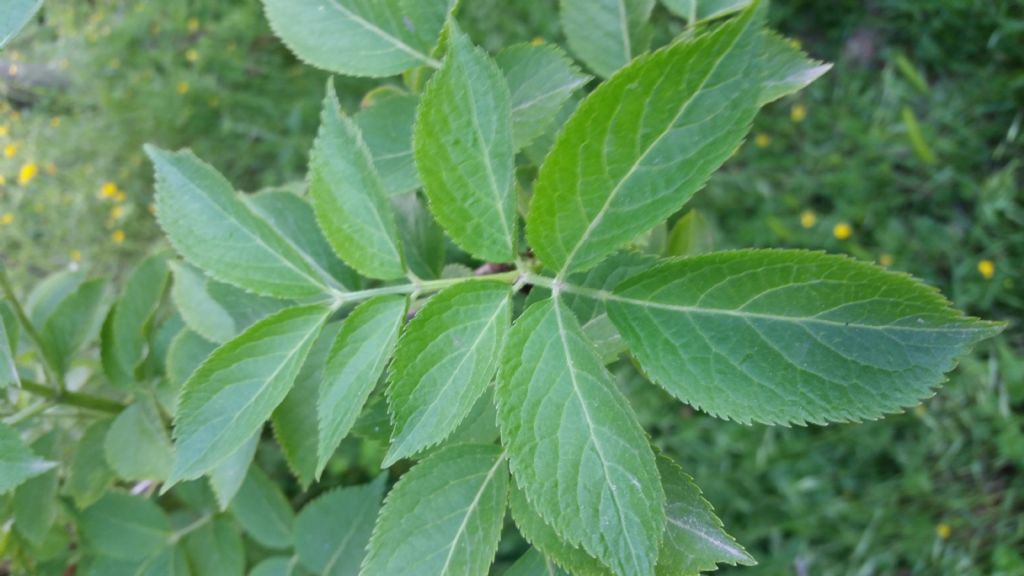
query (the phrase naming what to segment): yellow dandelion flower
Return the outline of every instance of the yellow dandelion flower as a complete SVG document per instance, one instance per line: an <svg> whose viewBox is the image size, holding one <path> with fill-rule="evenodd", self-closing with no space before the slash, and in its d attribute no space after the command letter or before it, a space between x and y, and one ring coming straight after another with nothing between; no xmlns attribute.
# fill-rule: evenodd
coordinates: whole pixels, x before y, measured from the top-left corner
<svg viewBox="0 0 1024 576"><path fill-rule="evenodd" d="M200 23L197 17L190 17L187 22L187 28L189 33L195 33L200 29Z"/></svg>
<svg viewBox="0 0 1024 576"><path fill-rule="evenodd" d="M76 249L70 252L70 257L71 261L76 262L80 262L82 257L81 251Z"/></svg>
<svg viewBox="0 0 1024 576"><path fill-rule="evenodd" d="M6 185L6 177L2 175L0 175L0 186Z"/></svg>
<svg viewBox="0 0 1024 576"><path fill-rule="evenodd" d="M809 229L815 226L816 222L816 215L814 211L810 210L804 210L800 216L800 223L803 228Z"/></svg>
<svg viewBox="0 0 1024 576"><path fill-rule="evenodd" d="M114 198L119 192L118 186L114 183L108 181L103 184L100 189L100 196L105 199Z"/></svg>
<svg viewBox="0 0 1024 576"><path fill-rule="evenodd" d="M894 257L890 254L884 253L879 256L879 263L883 266L888 267L892 265L894 261Z"/></svg>
<svg viewBox="0 0 1024 576"><path fill-rule="evenodd" d="M12 143L8 144L4 147L3 153L5 157L10 158L16 155L18 151L18 146Z"/></svg>
<svg viewBox="0 0 1024 576"><path fill-rule="evenodd" d="M188 49L185 53L185 57L188 62L193 63L197 62L200 56L198 51L194 49Z"/></svg>
<svg viewBox="0 0 1024 576"><path fill-rule="evenodd" d="M30 162L23 165L19 171L18 180L19 185L27 185L35 178L38 173L38 167L34 162Z"/></svg>
<svg viewBox="0 0 1024 576"><path fill-rule="evenodd" d="M9 133L9 127L6 125L0 125L0 137L7 137Z"/></svg>
<svg viewBox="0 0 1024 576"><path fill-rule="evenodd" d="M945 540L951 537L952 529L947 523L941 523L936 526L936 534L940 539Z"/></svg>
<svg viewBox="0 0 1024 576"><path fill-rule="evenodd" d="M543 37L539 36L535 36L531 41L531 45L535 46L539 46L544 44L545 41Z"/></svg>
<svg viewBox="0 0 1024 576"><path fill-rule="evenodd" d="M115 220L123 218L125 210L123 205L116 205L111 208L110 214L110 218Z"/></svg>
<svg viewBox="0 0 1024 576"><path fill-rule="evenodd" d="M795 123L800 123L804 121L807 115L807 111L806 107L802 104L796 104L791 107L790 115L791 121Z"/></svg>
<svg viewBox="0 0 1024 576"><path fill-rule="evenodd" d="M853 232L851 225L845 222L840 222L833 227L833 234L836 239L841 240L845 240L851 237Z"/></svg>
<svg viewBox="0 0 1024 576"><path fill-rule="evenodd" d="M123 230L120 229L113 231L111 237L114 243L120 244L124 242L125 238L125 234Z"/></svg>
<svg viewBox="0 0 1024 576"><path fill-rule="evenodd" d="M183 95L188 93L190 89L189 83L184 81L180 81L176 86L176 90L179 94Z"/></svg>
<svg viewBox="0 0 1024 576"><path fill-rule="evenodd" d="M13 223L14 219L14 214L10 212L5 212L0 218L0 224L9 225Z"/></svg>
<svg viewBox="0 0 1024 576"><path fill-rule="evenodd" d="M996 267L994 262L988 259L984 259L978 262L977 269L983 278L990 281L994 276L996 271Z"/></svg>
<svg viewBox="0 0 1024 576"><path fill-rule="evenodd" d="M754 141L755 145L759 148L767 148L771 143L771 137L764 133L759 132L755 136Z"/></svg>

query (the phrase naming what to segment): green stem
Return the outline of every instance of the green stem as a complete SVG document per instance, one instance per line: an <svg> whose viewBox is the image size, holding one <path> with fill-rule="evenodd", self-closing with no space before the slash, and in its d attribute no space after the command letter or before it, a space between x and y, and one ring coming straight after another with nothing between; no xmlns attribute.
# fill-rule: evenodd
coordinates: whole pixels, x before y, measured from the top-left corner
<svg viewBox="0 0 1024 576"><path fill-rule="evenodd" d="M357 291L335 294L334 309L338 308L345 303L359 301L378 296L387 295L430 294L464 282L489 280L505 282L509 284L513 284L522 277L522 273L517 270L486 275L434 280L416 281L406 284L401 284Z"/></svg>
<svg viewBox="0 0 1024 576"><path fill-rule="evenodd" d="M50 387L31 381L22 380L22 389L27 392L50 399L56 403L103 412L114 414L120 413L126 407L118 402L97 396L81 393L65 391L57 391Z"/></svg>
<svg viewBox="0 0 1024 576"><path fill-rule="evenodd" d="M526 282L533 285L551 289L554 295L563 292L570 293L597 300L607 300L612 297L611 293L605 290L600 290L569 284L556 278L552 278L531 273L526 273L524 276Z"/></svg>
<svg viewBox="0 0 1024 576"><path fill-rule="evenodd" d="M47 378L51 380L59 391L64 391L64 383L60 371L52 365L41 337L16 296L4 269L0 266L0 288L6 298L11 304L20 322L39 352Z"/></svg>
<svg viewBox="0 0 1024 576"><path fill-rule="evenodd" d="M4 423L10 426L13 426L37 415L43 412L53 405L48 400L42 399L20 411L5 419Z"/></svg>
<svg viewBox="0 0 1024 576"><path fill-rule="evenodd" d="M169 543L173 545L190 533L202 527L211 521L213 518L213 514L206 514L190 524L171 534L169 538Z"/></svg>

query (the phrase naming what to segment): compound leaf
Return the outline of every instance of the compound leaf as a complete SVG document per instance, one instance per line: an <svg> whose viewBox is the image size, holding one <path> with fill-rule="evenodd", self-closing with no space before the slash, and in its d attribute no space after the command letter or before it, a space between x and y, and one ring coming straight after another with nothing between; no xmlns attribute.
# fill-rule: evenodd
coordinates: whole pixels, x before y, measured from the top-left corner
<svg viewBox="0 0 1024 576"><path fill-rule="evenodd" d="M483 576L487 574L496 552L506 507L509 480L505 455L497 445L466 445L450 447L435 453L420 462L401 478L389 494L375 527L361 574L380 575Z"/></svg>
<svg viewBox="0 0 1024 576"><path fill-rule="evenodd" d="M793 250L743 250L670 261L623 282L606 300L610 316L647 374L677 398L711 414L747 423L797 424L874 419L918 403L943 381L943 376L972 345L1001 331L1001 326L961 316L936 290L908 277L840 256Z"/></svg>
<svg viewBox="0 0 1024 576"><path fill-rule="evenodd" d="M301 298L317 296L328 291L324 278L293 246L237 196L229 182L211 166L201 161L189 151L169 152L147 145L146 150L154 165L156 173L156 213L158 221L172 244L185 259L203 270L213 278L259 294L283 298Z"/></svg>
<svg viewBox="0 0 1024 576"><path fill-rule="evenodd" d="M543 262L563 275L588 268L678 210L740 144L757 109L759 86L754 60L760 37L759 12L753 9L705 34L682 40L652 54L640 57L588 96L566 124L555 145L541 167L529 213L527 231L530 244Z"/></svg>
<svg viewBox="0 0 1024 576"><path fill-rule="evenodd" d="M608 77L627 64L639 54L647 50L651 36L651 30L648 22L655 0L561 0L560 7L562 26L571 49L590 69L603 77Z"/></svg>
<svg viewBox="0 0 1024 576"><path fill-rule="evenodd" d="M357 271L368 277L388 280L404 277L405 269L401 245L394 215L387 198L383 183L357 125L341 112L332 81L328 83L328 87L321 115L321 125L310 157L310 190L317 219L329 242L337 254Z"/></svg>
<svg viewBox="0 0 1024 576"><path fill-rule="evenodd" d="M287 394L330 311L326 306L311 305L283 310L255 324L240 335L219 348L196 370L185 384L179 402L174 433L177 453L174 467L165 489L177 481L196 478L212 469L236 451L257 432Z"/></svg>
<svg viewBox="0 0 1024 576"><path fill-rule="evenodd" d="M459 283L432 298L408 325L399 342L389 376L388 398L394 424L392 445L383 463L384 467L442 441L463 421L494 376L506 334L511 322L511 303L509 286L505 283L489 281Z"/></svg>
<svg viewBox="0 0 1024 576"><path fill-rule="evenodd" d="M653 454L639 423L591 344L586 339L574 315L559 298L534 304L517 320L508 337L497 387L498 413L503 442L509 452L511 469L529 500L562 539L589 552L620 574L653 575L665 521L664 498Z"/></svg>
<svg viewBox="0 0 1024 576"><path fill-rule="evenodd" d="M449 28L449 49L443 65L430 81L422 97L415 125L414 147L416 164L434 215L455 243L480 260L495 262L509 262L515 258L516 212L514 185L514 155L509 90L501 71L486 53L472 44L468 37L452 24Z"/></svg>

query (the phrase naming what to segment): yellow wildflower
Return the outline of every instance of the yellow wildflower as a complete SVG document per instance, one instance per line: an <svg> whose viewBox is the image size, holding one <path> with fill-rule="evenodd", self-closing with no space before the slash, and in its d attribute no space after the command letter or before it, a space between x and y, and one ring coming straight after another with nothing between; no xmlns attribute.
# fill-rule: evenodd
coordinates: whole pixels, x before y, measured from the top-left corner
<svg viewBox="0 0 1024 576"><path fill-rule="evenodd" d="M540 36L535 36L531 41L531 45L535 46L539 46L543 44L544 44L545 40Z"/></svg>
<svg viewBox="0 0 1024 576"><path fill-rule="evenodd" d="M771 143L771 137L764 133L759 132L755 136L754 140L755 144L758 148L767 148Z"/></svg>
<svg viewBox="0 0 1024 576"><path fill-rule="evenodd" d="M882 253L879 258L879 263L883 266L888 267L892 265L894 261L894 257L890 254L886 253Z"/></svg>
<svg viewBox="0 0 1024 576"><path fill-rule="evenodd" d="M82 257L81 251L76 249L70 252L70 257L71 261L76 262L80 262Z"/></svg>
<svg viewBox="0 0 1024 576"><path fill-rule="evenodd" d="M111 236L114 243L120 244L124 242L125 238L125 234L123 230L119 229L113 232Z"/></svg>
<svg viewBox="0 0 1024 576"><path fill-rule="evenodd" d="M951 537L952 529L947 523L941 523L936 526L936 534L940 539L945 540Z"/></svg>
<svg viewBox="0 0 1024 576"><path fill-rule="evenodd" d="M112 182L105 182L100 189L100 196L105 199L114 198L120 192L116 184Z"/></svg>
<svg viewBox="0 0 1024 576"><path fill-rule="evenodd" d="M5 185L6 183L6 177L2 175L0 175L0 186Z"/></svg>
<svg viewBox="0 0 1024 576"><path fill-rule="evenodd" d="M851 225L845 222L840 222L833 227L833 234L836 239L841 240L845 240L851 237L853 232Z"/></svg>
<svg viewBox="0 0 1024 576"><path fill-rule="evenodd" d="M985 280L990 280L994 277L996 270L995 264L992 260L984 259L979 261L977 267L978 271Z"/></svg>
<svg viewBox="0 0 1024 576"><path fill-rule="evenodd" d="M12 143L8 144L4 147L3 153L5 157L10 158L16 155L18 150L18 146Z"/></svg>
<svg viewBox="0 0 1024 576"><path fill-rule="evenodd" d="M187 28L190 33L195 33L199 30L200 26L199 20L195 17L190 17L187 22Z"/></svg>
<svg viewBox="0 0 1024 576"><path fill-rule="evenodd" d="M194 49L188 49L185 53L186 60L190 63L194 63L198 61L200 55L198 51Z"/></svg>
<svg viewBox="0 0 1024 576"><path fill-rule="evenodd" d="M14 214L10 212L5 212L0 218L0 224L9 225L13 223L14 219Z"/></svg>
<svg viewBox="0 0 1024 576"><path fill-rule="evenodd" d="M7 137L9 133L9 127L6 125L0 125L0 137Z"/></svg>
<svg viewBox="0 0 1024 576"><path fill-rule="evenodd" d="M802 104L796 104L791 107L790 117L793 123L800 123L804 121L807 115L807 111L806 107Z"/></svg>
<svg viewBox="0 0 1024 576"><path fill-rule="evenodd" d="M182 81L177 84L176 89L179 94L183 95L189 93L190 86L188 82Z"/></svg>
<svg viewBox="0 0 1024 576"><path fill-rule="evenodd" d="M19 185L27 185L35 178L38 173L38 167L34 162L30 162L23 165L20 170L18 176L18 181Z"/></svg>
<svg viewBox="0 0 1024 576"><path fill-rule="evenodd" d="M123 205L116 205L111 208L110 214L110 218L115 220L123 218L125 210Z"/></svg>
<svg viewBox="0 0 1024 576"><path fill-rule="evenodd" d="M800 216L800 223L803 228L808 229L813 227L816 223L816 215L814 211L810 210L804 210Z"/></svg>

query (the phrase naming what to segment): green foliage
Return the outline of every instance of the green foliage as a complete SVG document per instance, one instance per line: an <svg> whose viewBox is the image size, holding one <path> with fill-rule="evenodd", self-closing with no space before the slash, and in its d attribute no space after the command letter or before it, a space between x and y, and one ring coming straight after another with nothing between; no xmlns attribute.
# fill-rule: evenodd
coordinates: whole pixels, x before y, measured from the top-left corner
<svg viewBox="0 0 1024 576"><path fill-rule="evenodd" d="M42 0L13 0L4 4L0 11L0 48L2 48L24 27L34 14L42 5Z"/></svg>
<svg viewBox="0 0 1024 576"><path fill-rule="evenodd" d="M654 1L560 2L561 21L570 51L605 82L595 83L556 44L516 44L489 55L455 21L456 2L396 0L263 1L271 27L298 58L332 73L381 78L403 74L365 94L360 112L347 112L352 96L329 79L305 182L246 195L192 152L146 147L156 175L155 215L181 262L157 247L128 278L107 314L107 282L76 271L51 276L22 300L5 277L0 370L16 411L0 426L0 492L11 492L14 560L28 571L71 566L85 574L490 574L670 575L755 562L727 531L691 477L661 452L664 437L644 400L665 391L696 410L745 423L812 424L880 418L921 402L974 345L1000 332L1001 325L965 317L933 289L905 275L843 257L798 250L713 251L712 222L684 206L743 142L760 107L802 89L830 69L766 27L766 2L665 2L690 24L656 22ZM64 414L95 418L82 435L65 430ZM690 412L660 395L658 407L673 406L672 426Z"/></svg>

